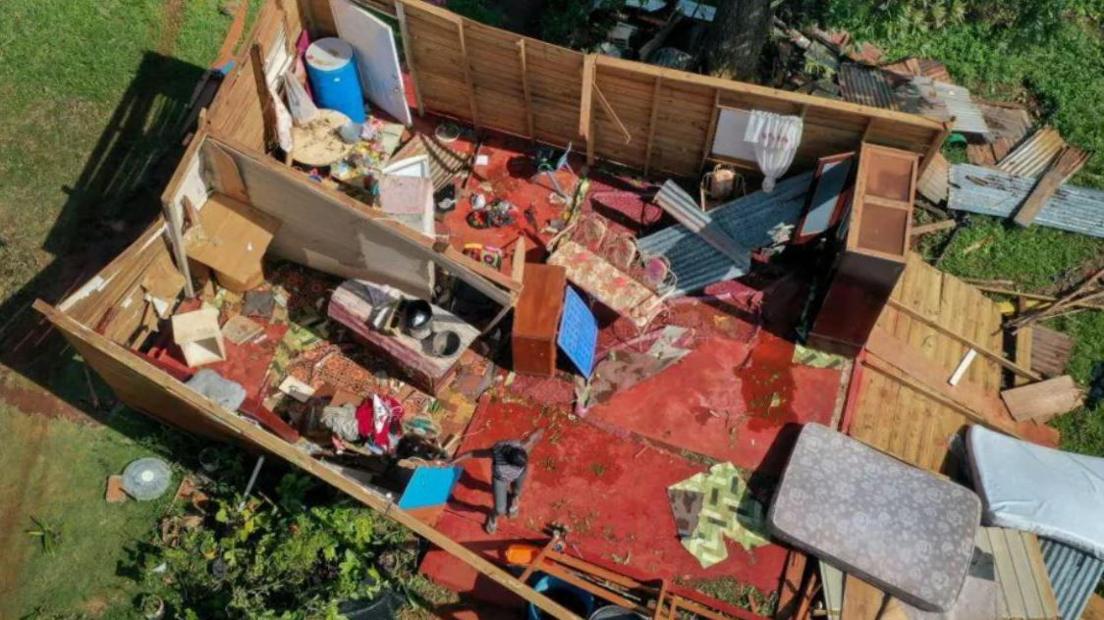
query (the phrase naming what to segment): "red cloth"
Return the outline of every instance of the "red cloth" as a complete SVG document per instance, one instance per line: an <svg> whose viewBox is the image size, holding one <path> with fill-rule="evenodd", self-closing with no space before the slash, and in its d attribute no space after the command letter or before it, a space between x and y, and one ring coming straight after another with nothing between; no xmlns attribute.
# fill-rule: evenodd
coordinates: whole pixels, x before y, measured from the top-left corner
<svg viewBox="0 0 1104 620"><path fill-rule="evenodd" d="M391 396L383 395L378 395L378 399L388 411L377 426L374 404L375 398L366 399L356 410L356 417L358 425L358 431L361 437L368 438L377 446L388 451L392 449L392 436L400 436L402 432L400 423L404 414L404 410L400 402Z"/></svg>

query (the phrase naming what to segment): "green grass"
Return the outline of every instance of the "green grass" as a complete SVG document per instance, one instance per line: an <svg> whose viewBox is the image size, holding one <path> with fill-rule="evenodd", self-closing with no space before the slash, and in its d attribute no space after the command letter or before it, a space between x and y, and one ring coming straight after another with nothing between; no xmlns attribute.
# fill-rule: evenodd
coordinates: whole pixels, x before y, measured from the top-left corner
<svg viewBox="0 0 1104 620"><path fill-rule="evenodd" d="M188 101L198 74L214 57L231 19L218 11L219 0L186 0L176 36L170 36L163 19L165 2L150 0L71 2L60 0L5 0L0 6L0 99L5 113L0 114L0 299L8 299L54 259L80 241L88 222L155 215L156 201L147 199L137 213L130 199L148 178L141 166L168 148L180 137L170 133L172 121L179 119L180 103ZM118 106L129 105L116 146L130 155L123 175L107 166L81 181L81 175ZM157 188L148 188L148 196L157 197ZM120 184L126 173L139 172Z"/></svg>
<svg viewBox="0 0 1104 620"><path fill-rule="evenodd" d="M1054 283L1056 279L1104 250L1104 240L1060 231L1040 226L1034 226L1025 230L1008 226L1004 221L982 216L972 216L970 225L956 234L939 266L952 274L983 279L1009 279L1015 281L1017 290L1034 291Z"/></svg>
<svg viewBox="0 0 1104 620"><path fill-rule="evenodd" d="M118 473L133 459L154 454L150 447L130 439L116 430L64 420L25 415L7 406L0 406L0 435L6 438L0 457L0 497L5 510L15 510L18 501L22 517L16 520L5 552L6 560L22 556L22 568L12 590L0 597L0 617L14 618L37 612L46 615L80 612L98 616L102 610L130 606L130 599L137 594L132 580L116 574L116 564L126 556L125 547L130 541L155 527L181 477L175 476L170 492L157 501L109 504L104 501L106 476ZM58 527L61 536L52 554L43 551L38 540L24 532L35 527L31 517ZM155 425L135 413L117 413L119 426L139 436L156 431Z"/></svg>
<svg viewBox="0 0 1104 620"><path fill-rule="evenodd" d="M220 0L182 0L173 14L167 0L1 0L0 9L0 213L0 322L20 309L57 275L57 260L112 235L105 223L116 220L142 225L157 216L160 187L152 179L157 158L179 146L182 119L197 78L214 58L232 18L220 13ZM0 515L14 520L8 544L0 558L0 618L18 617L36 612L132 618L133 581L115 573L126 547L155 527L164 502L107 505L103 500L105 479L134 458L150 454L171 432L127 410L113 415L109 426L80 423L17 410L15 403L1 400L13 391L0 391ZM50 369L45 388L73 403L88 397L81 363L71 355L35 365ZM32 527L31 516L60 527L61 539L56 552L46 556L23 531ZM43 388L2 367L0 386L24 393ZM138 445L131 436L157 438L151 445ZM260 0L250 0L253 16Z"/></svg>

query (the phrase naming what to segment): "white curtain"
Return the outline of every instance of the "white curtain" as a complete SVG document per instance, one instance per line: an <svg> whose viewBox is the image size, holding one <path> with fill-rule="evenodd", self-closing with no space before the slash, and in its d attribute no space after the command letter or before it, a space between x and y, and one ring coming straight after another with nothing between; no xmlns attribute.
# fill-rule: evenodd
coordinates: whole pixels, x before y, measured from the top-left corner
<svg viewBox="0 0 1104 620"><path fill-rule="evenodd" d="M753 144L757 162L765 177L762 188L766 192L770 192L774 189L776 181L785 174L792 162L801 138L803 123L801 117L781 115L759 110L752 109L743 140Z"/></svg>

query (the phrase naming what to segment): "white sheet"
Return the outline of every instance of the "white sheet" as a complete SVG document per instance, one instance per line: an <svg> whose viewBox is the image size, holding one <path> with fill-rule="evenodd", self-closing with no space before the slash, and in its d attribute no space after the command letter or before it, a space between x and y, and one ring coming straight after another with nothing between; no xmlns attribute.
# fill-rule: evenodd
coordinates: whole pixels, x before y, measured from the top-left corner
<svg viewBox="0 0 1104 620"><path fill-rule="evenodd" d="M1065 452L1029 443L977 426L971 426L967 435L967 444L976 491L982 497L985 508L983 517L985 524L1024 530L1065 543L1104 559L1104 459Z"/></svg>

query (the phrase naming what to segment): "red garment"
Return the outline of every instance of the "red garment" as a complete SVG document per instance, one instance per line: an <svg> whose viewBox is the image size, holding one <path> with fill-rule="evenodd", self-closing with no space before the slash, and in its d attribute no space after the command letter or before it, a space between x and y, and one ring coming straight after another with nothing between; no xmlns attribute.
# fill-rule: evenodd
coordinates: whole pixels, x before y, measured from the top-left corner
<svg viewBox="0 0 1104 620"><path fill-rule="evenodd" d="M393 439L402 436L401 423L404 413L401 403L391 396L379 395L375 398L366 399L356 410L356 417L360 436L369 439L377 446L389 452L393 447ZM375 405L377 398L381 405L378 412Z"/></svg>

